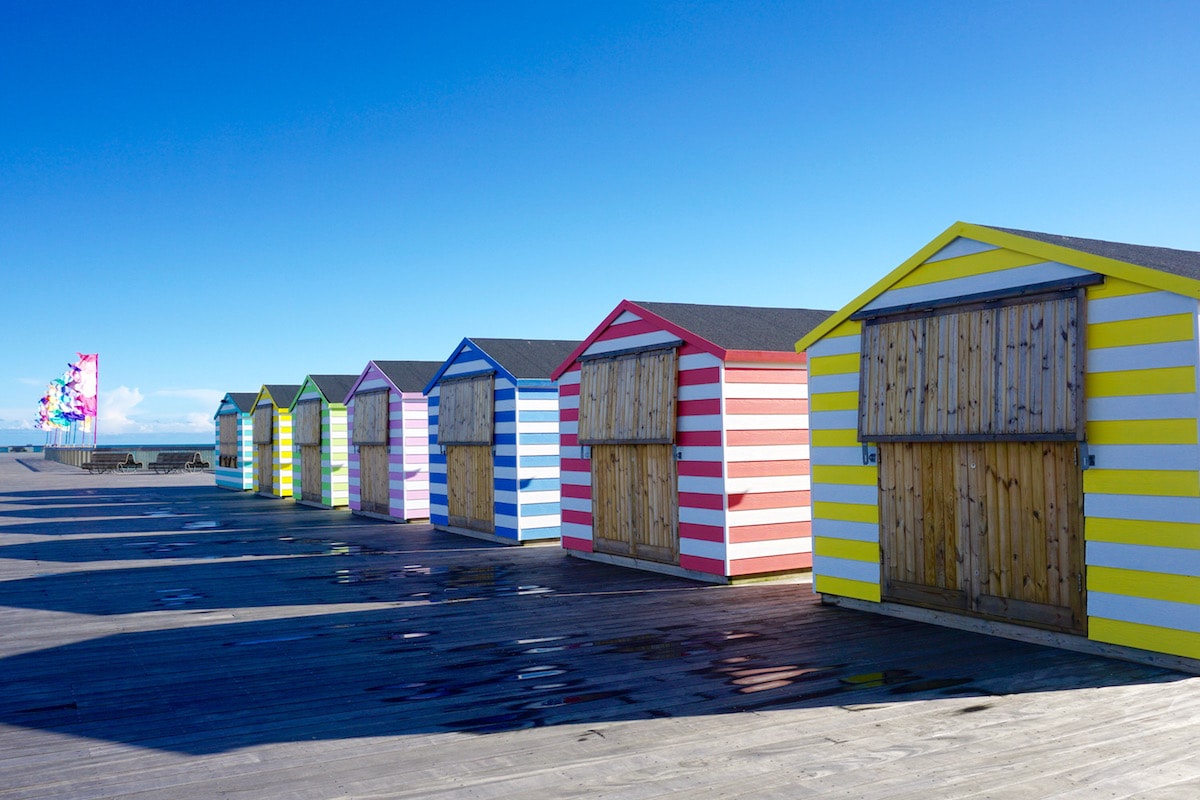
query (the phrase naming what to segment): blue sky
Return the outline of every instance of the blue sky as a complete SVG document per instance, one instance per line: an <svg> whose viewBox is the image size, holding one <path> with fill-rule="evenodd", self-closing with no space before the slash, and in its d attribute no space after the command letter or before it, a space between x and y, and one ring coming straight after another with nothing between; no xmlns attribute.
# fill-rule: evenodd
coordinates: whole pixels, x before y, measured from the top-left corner
<svg viewBox="0 0 1200 800"><path fill-rule="evenodd" d="M956 220L1200 251L1199 4L1192 2L538 2L0 2L0 438L41 441L29 427L44 387L79 351L100 353L101 439L118 434L207 442L218 397L320 373L358 373L369 359L445 359L463 336L582 339L620 299L830 308L844 304Z"/></svg>

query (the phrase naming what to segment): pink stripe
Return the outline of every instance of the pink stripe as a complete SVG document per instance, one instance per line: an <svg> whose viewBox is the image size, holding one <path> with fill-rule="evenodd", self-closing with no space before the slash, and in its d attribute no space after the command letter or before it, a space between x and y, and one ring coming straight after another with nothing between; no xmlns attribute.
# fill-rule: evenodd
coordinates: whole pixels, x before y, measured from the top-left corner
<svg viewBox="0 0 1200 800"><path fill-rule="evenodd" d="M723 495L704 494L691 492L680 492L678 495L678 502L680 507L715 510L724 510Z"/></svg>
<svg viewBox="0 0 1200 800"><path fill-rule="evenodd" d="M560 444L564 447L571 447L578 446L578 437L577 433L562 433L560 436Z"/></svg>
<svg viewBox="0 0 1200 800"><path fill-rule="evenodd" d="M679 525L679 534L681 539L689 539L716 542L724 542L724 529L718 526L705 525L693 523L681 523Z"/></svg>
<svg viewBox="0 0 1200 800"><path fill-rule="evenodd" d="M563 509L561 513L562 522L566 522L583 525L590 527L592 524L592 515L587 512L583 512L570 509Z"/></svg>
<svg viewBox="0 0 1200 800"><path fill-rule="evenodd" d="M581 472L590 473L591 469L591 462L587 459L580 459L562 458L560 461L560 471L565 472Z"/></svg>
<svg viewBox="0 0 1200 800"><path fill-rule="evenodd" d="M679 446L719 446L722 444L721 439L721 433L718 429L717 431L682 431L678 433L677 437Z"/></svg>
<svg viewBox="0 0 1200 800"><path fill-rule="evenodd" d="M678 474L682 476L705 477L722 477L722 462L694 461L679 461L677 464Z"/></svg>
<svg viewBox="0 0 1200 800"><path fill-rule="evenodd" d="M711 384L717 383L720 378L720 372L718 367L707 367L687 370L680 370L678 378L678 385L685 386Z"/></svg>
<svg viewBox="0 0 1200 800"><path fill-rule="evenodd" d="M413 437L405 436L403 440L404 447L414 447L428 444L428 437Z"/></svg>
<svg viewBox="0 0 1200 800"><path fill-rule="evenodd" d="M590 500L592 496L591 487L587 485L580 485L567 483L564 481L561 486L561 493L562 497L566 497Z"/></svg>
<svg viewBox="0 0 1200 800"><path fill-rule="evenodd" d="M677 405L677 416L713 415L721 413L721 406L719 398L706 399L679 401Z"/></svg>
<svg viewBox="0 0 1200 800"><path fill-rule="evenodd" d="M730 568L731 576L757 574L787 570L812 569L812 553L798 553L781 555L732 560Z"/></svg>
<svg viewBox="0 0 1200 800"><path fill-rule="evenodd" d="M580 384L576 383L572 384L563 384L559 386L559 396L578 396L580 393Z"/></svg>
<svg viewBox="0 0 1200 800"><path fill-rule="evenodd" d="M724 575L724 565L723 561L684 554L680 554L680 565L682 568L715 575Z"/></svg>
<svg viewBox="0 0 1200 800"><path fill-rule="evenodd" d="M589 540L572 537L563 536L561 539L561 544L564 549L574 550L581 552L593 552L593 542Z"/></svg>
<svg viewBox="0 0 1200 800"><path fill-rule="evenodd" d="M428 430L428 420L419 418L410 418L402 420L402 428L407 429L415 429Z"/></svg>
<svg viewBox="0 0 1200 800"><path fill-rule="evenodd" d="M579 417L579 408L565 408L560 410L560 421L578 421Z"/></svg>
<svg viewBox="0 0 1200 800"><path fill-rule="evenodd" d="M632 336L661 331L661 327L654 323L640 319L612 325L595 337L594 341L610 341Z"/></svg>

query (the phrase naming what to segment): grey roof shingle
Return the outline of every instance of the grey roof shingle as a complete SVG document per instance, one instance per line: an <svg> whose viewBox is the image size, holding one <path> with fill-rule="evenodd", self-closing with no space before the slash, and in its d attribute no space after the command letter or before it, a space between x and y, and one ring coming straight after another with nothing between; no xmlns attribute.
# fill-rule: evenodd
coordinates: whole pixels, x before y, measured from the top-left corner
<svg viewBox="0 0 1200 800"><path fill-rule="evenodd" d="M396 387L402 392L422 392L441 366L443 362L425 361L382 361L377 360L373 362Z"/></svg>
<svg viewBox="0 0 1200 800"><path fill-rule="evenodd" d="M347 395L359 376L355 375L308 375L327 401L333 403L343 403Z"/></svg>
<svg viewBox="0 0 1200 800"><path fill-rule="evenodd" d="M268 384L264 386L277 407L286 409L290 407L301 387L300 385L273 384Z"/></svg>
<svg viewBox="0 0 1200 800"><path fill-rule="evenodd" d="M828 310L732 306L631 301L635 304L727 350L755 350L775 352L794 352L795 342L835 312Z"/></svg>
<svg viewBox="0 0 1200 800"><path fill-rule="evenodd" d="M991 226L981 226L1043 242L1073 249L1090 254L1117 260L1200 281L1200 252L1113 242Z"/></svg>
<svg viewBox="0 0 1200 800"><path fill-rule="evenodd" d="M549 379L552 373L582 342L569 340L534 340L478 338L470 337L470 341L476 345L518 379Z"/></svg>
<svg viewBox="0 0 1200 800"><path fill-rule="evenodd" d="M254 392L246 393L239 393L229 392L226 396L237 408L241 412L245 413L253 410L254 402L258 395Z"/></svg>

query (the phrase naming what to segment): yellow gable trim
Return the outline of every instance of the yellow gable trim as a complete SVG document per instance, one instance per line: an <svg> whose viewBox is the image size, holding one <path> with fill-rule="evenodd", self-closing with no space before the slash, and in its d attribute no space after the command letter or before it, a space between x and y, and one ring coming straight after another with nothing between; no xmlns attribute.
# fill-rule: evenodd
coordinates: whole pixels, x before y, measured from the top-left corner
<svg viewBox="0 0 1200 800"><path fill-rule="evenodd" d="M821 340L838 325L921 266L927 259L959 236L1038 257L1046 261L1054 261L1156 289L1200 299L1200 281L1108 258L970 223L957 222L916 253L797 342L794 348L799 352L806 350L814 343Z"/></svg>

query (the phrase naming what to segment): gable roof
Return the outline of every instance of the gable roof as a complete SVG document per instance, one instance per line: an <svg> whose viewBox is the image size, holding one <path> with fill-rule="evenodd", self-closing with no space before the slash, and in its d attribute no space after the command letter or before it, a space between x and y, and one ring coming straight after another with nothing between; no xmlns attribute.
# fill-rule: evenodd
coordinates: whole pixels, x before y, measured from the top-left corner
<svg viewBox="0 0 1200 800"><path fill-rule="evenodd" d="M237 408L239 412L246 413L253 410L258 394L253 392L247 393L236 393L232 392L226 394L221 403L230 402Z"/></svg>
<svg viewBox="0 0 1200 800"><path fill-rule="evenodd" d="M371 361L400 392L422 392L426 385L438 370L443 362L427 361L377 361Z"/></svg>
<svg viewBox="0 0 1200 800"><path fill-rule="evenodd" d="M576 340L538 340L482 338L467 337L463 339L446 361L442 363L424 388L427 395L468 345L479 351L487 362L517 380L539 380L550 381L555 368L580 342Z"/></svg>
<svg viewBox="0 0 1200 800"><path fill-rule="evenodd" d="M731 359L761 361L763 352L779 354L771 361L804 361L803 355L797 356L794 346L796 337L805 335L835 312L826 310L671 303L623 300L604 320L554 371L551 377L557 379L626 311L724 360Z"/></svg>
<svg viewBox="0 0 1200 800"><path fill-rule="evenodd" d="M351 388L358 379L359 375L309 375L307 379L313 383L324 398L326 402L342 404ZM296 400L300 399L297 394ZM294 399L292 405L296 404Z"/></svg>
<svg viewBox="0 0 1200 800"><path fill-rule="evenodd" d="M255 397L255 405L258 405L258 400L265 395L270 399L277 408L289 408L294 400L302 385L274 384L264 384L261 390Z"/></svg>
<svg viewBox="0 0 1200 800"><path fill-rule="evenodd" d="M870 302L956 239L960 237L1027 254L1108 276L1195 298L1200 298L1200 252L1137 245L957 222L896 268L795 343L796 351L805 350Z"/></svg>

